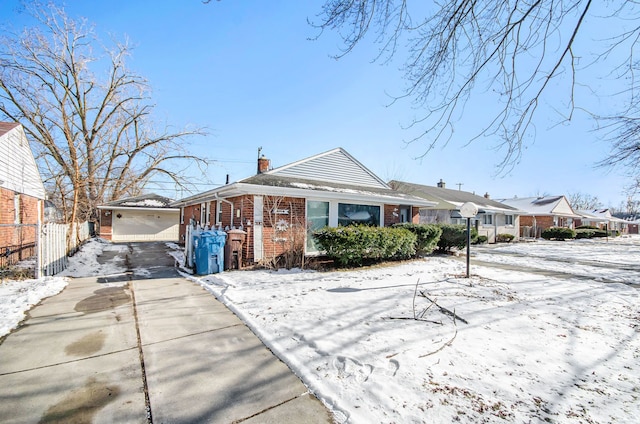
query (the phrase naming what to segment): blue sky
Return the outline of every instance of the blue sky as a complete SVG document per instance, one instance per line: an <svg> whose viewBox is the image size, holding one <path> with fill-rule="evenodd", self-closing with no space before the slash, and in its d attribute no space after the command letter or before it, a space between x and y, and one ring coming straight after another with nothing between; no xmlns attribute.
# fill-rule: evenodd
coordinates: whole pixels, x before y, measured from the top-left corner
<svg viewBox="0 0 640 424"><path fill-rule="evenodd" d="M222 1L203 4L198 0L169 1L157 0L111 0L107 2L69 0L64 3L68 16L87 18L103 38L110 34L121 40L126 36L135 47L129 65L132 70L146 78L151 86L157 121L180 127L188 125L208 128L210 135L192 139L192 153L218 160L209 170L209 180L214 186L199 186L204 190L224 183L227 173L232 182L255 174L258 147L275 167L341 146L384 180L396 179L429 185L443 179L449 188L459 188L479 194L489 192L492 198L580 192L598 197L605 206L618 206L626 197L622 191L628 183L622 172L594 168L594 163L608 152L608 146L593 129L593 123L579 113L569 125L557 125L560 117L549 108L543 107L536 123L536 131L518 166L505 176L494 175L504 152L494 150L497 139L482 138L464 147L476 126L474 105L465 108L465 121L454 124L454 136L446 146L438 146L420 160L414 159L424 153L427 140L405 145L416 134L404 128L417 113L408 101L391 104L390 94L401 94L405 83L399 70L401 60L385 65L372 63L377 47L366 43L339 61L330 57L340 51L340 41L335 33L326 32L316 41L317 31L306 22L318 13L323 2L289 1ZM29 20L17 11L19 1L3 0L0 4L0 16L19 27ZM154 192L176 198L182 194L155 188ZM193 174L194 181L206 182L202 175ZM482 97L473 104L484 108Z"/></svg>

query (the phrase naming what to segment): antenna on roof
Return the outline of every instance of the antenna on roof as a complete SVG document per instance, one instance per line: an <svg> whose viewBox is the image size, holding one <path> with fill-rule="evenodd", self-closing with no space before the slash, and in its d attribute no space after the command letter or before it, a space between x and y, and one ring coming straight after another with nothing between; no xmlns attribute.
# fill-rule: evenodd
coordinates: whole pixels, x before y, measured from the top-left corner
<svg viewBox="0 0 640 424"><path fill-rule="evenodd" d="M258 158L260 158L260 155L262 150L262 146L261 146L259 147L258 148Z"/></svg>
<svg viewBox="0 0 640 424"><path fill-rule="evenodd" d="M461 183L456 183L456 184L458 187L459 191L461 191L461 186L465 184Z"/></svg>

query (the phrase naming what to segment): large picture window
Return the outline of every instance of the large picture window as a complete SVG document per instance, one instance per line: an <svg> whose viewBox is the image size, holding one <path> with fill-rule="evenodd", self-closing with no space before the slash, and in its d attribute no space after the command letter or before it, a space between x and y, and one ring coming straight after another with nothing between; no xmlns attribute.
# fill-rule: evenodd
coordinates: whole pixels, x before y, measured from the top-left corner
<svg viewBox="0 0 640 424"><path fill-rule="evenodd" d="M312 236L313 231L323 228L329 225L329 202L319 201L307 201L307 243L306 247L307 253L314 253L319 251Z"/></svg>
<svg viewBox="0 0 640 424"><path fill-rule="evenodd" d="M362 224L360 225L380 226L380 207L378 206L350 204L338 203L338 225L345 226Z"/></svg>

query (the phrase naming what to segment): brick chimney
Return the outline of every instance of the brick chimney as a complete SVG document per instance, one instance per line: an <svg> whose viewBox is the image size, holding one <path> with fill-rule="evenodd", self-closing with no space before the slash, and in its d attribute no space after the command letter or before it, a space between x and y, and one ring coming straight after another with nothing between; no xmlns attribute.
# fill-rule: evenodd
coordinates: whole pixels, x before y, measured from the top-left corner
<svg viewBox="0 0 640 424"><path fill-rule="evenodd" d="M437 184L437 187L440 188L446 188L446 186L445 182L441 179L440 180Z"/></svg>
<svg viewBox="0 0 640 424"><path fill-rule="evenodd" d="M267 172L269 169L270 164L270 160L266 158L263 154L262 156L258 158L257 167L257 173L260 174Z"/></svg>

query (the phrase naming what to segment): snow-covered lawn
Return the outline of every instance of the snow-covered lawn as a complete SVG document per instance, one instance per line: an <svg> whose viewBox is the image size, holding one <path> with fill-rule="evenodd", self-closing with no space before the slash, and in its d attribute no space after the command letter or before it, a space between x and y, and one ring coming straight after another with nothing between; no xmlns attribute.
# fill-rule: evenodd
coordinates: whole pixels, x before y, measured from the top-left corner
<svg viewBox="0 0 640 424"><path fill-rule="evenodd" d="M554 422L585 423L638 422L640 411L640 298L637 289L621 284L605 284L595 280L604 276L608 279L640 283L640 272L594 267L593 281L549 278L534 274L472 265L470 279L462 278L466 271L464 261L438 256L414 262L351 271L325 272L229 272L200 279L201 283L232 309L277 353L334 412L337 422L345 423ZM539 242L508 245L501 248L525 254L525 265L572 272L571 259L600 261L624 266L640 264L640 237L603 242ZM514 255L498 258L499 250L487 249L481 255L506 264ZM437 307L456 313L456 321Z"/></svg>
<svg viewBox="0 0 640 424"><path fill-rule="evenodd" d="M561 423L620 422L636 423L640 414L640 298L638 290L626 284L597 282L597 280L640 284L640 237L628 237L602 242L536 242L472 249L477 260L523 266L590 275L593 279L550 278L538 274L471 265L472 278L464 279L465 263L454 258L435 256L422 260L349 271L320 272L304 271L235 271L203 277L184 275L207 288L246 322L275 353L279 355L334 412L337 423L553 422ZM122 264L98 267L95 258L109 244L90 242L73 259L68 275L90 266L93 273L121 273ZM15 295L3 293L0 308L7 302L20 303ZM4 327L5 311L1 310L0 321ZM50 286L50 280L38 282L42 286ZM23 291L31 292L31 286L23 285Z"/></svg>

